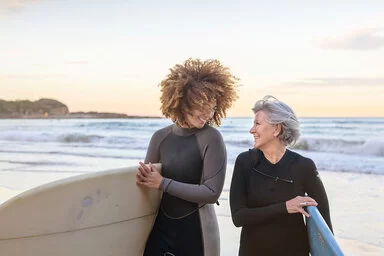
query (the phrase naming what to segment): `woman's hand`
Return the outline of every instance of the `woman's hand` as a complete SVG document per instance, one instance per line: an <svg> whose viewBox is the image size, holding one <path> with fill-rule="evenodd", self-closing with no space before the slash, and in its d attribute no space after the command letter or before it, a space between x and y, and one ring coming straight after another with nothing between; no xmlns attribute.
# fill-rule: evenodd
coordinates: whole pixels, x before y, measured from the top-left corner
<svg viewBox="0 0 384 256"><path fill-rule="evenodd" d="M306 196L302 197L303 196L298 196L288 201L286 201L286 206L288 213L292 214L293 213L298 213L298 212L303 214L307 217L311 216L305 211L303 207L308 206L316 206L318 205L316 201L310 197Z"/></svg>
<svg viewBox="0 0 384 256"><path fill-rule="evenodd" d="M155 166L150 163L148 168L144 163L140 162L139 161L140 167L138 167L137 178L137 184L142 185L149 188L159 189L161 183L163 178Z"/></svg>

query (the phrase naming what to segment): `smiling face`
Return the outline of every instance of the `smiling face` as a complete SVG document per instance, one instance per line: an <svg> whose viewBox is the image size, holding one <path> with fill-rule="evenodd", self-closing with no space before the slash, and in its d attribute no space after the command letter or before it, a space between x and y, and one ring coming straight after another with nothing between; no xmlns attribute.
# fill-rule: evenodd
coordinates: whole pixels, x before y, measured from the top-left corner
<svg viewBox="0 0 384 256"><path fill-rule="evenodd" d="M250 132L253 136L254 138L254 148L257 148L262 150L269 147L271 145L275 142L279 140L277 136L278 136L279 132L279 125L272 124L268 123L267 118L268 117L266 112L262 110L256 112L253 126L250 130Z"/></svg>
<svg viewBox="0 0 384 256"><path fill-rule="evenodd" d="M214 104L206 104L200 109L195 109L191 111L188 111L186 115L186 120L189 126L189 128L202 128L213 116L215 112L216 105Z"/></svg>

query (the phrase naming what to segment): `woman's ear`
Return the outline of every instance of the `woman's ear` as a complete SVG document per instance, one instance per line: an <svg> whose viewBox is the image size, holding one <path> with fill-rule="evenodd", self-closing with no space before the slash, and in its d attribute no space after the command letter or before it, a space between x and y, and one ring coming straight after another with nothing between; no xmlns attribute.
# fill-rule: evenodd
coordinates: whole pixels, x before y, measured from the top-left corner
<svg viewBox="0 0 384 256"><path fill-rule="evenodd" d="M276 124L275 127L274 136L277 137L279 136L282 130L282 128L281 124Z"/></svg>

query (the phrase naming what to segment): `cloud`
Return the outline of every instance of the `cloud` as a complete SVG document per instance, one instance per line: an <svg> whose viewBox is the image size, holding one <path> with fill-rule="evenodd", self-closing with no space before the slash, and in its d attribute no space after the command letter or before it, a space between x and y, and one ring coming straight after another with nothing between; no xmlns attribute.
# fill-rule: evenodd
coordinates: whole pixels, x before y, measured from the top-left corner
<svg viewBox="0 0 384 256"><path fill-rule="evenodd" d="M80 60L71 60L69 61L65 61L65 64L72 65L82 65L89 64L89 63L88 61Z"/></svg>
<svg viewBox="0 0 384 256"><path fill-rule="evenodd" d="M25 73L21 74L21 73L12 74L8 74L0 73L0 79L24 79L22 80L27 79L27 80L34 79L53 79L62 78L66 76L63 74L29 74Z"/></svg>
<svg viewBox="0 0 384 256"><path fill-rule="evenodd" d="M123 80L128 81L139 81L143 79L143 77L141 75L137 74L133 74L121 73L120 75Z"/></svg>
<svg viewBox="0 0 384 256"><path fill-rule="evenodd" d="M384 27L378 27L376 28L365 28L361 29L342 35L334 37L324 39L317 43L319 47L327 49L336 49L359 50L374 50L384 46L384 36L382 32L384 32Z"/></svg>
<svg viewBox="0 0 384 256"><path fill-rule="evenodd" d="M298 81L293 81L285 83L284 85L287 85L291 87L294 86L320 86L324 87L345 86L364 86L362 87L371 86L380 86L384 87L384 77L377 77L375 78L311 78L305 79Z"/></svg>
<svg viewBox="0 0 384 256"><path fill-rule="evenodd" d="M41 1L43 0L0 0L0 12L14 12L19 11L25 8L27 5Z"/></svg>

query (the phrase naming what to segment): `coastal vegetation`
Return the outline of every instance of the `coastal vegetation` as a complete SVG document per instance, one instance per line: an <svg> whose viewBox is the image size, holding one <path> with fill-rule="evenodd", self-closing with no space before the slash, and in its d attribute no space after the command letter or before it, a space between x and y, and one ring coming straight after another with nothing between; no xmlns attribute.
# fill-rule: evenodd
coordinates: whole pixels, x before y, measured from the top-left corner
<svg viewBox="0 0 384 256"><path fill-rule="evenodd" d="M8 101L0 99L0 119L19 118L31 119L46 118L90 118L157 118L150 116L132 116L125 114L120 113L100 112L93 111L87 112L70 112L68 107L63 103L54 99L43 98L36 101L24 100Z"/></svg>

